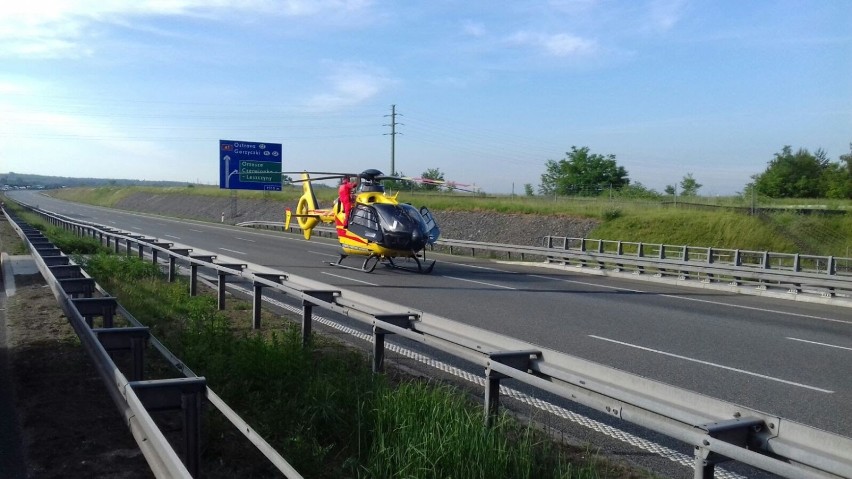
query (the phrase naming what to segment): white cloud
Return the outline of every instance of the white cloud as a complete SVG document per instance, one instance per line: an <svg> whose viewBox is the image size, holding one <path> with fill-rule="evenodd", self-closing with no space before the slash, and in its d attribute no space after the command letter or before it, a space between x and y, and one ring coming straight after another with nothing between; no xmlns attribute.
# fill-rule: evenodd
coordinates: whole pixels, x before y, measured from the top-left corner
<svg viewBox="0 0 852 479"><path fill-rule="evenodd" d="M686 2L683 0L653 0L649 6L650 28L661 31L667 31L674 27L679 22L682 17Z"/></svg>
<svg viewBox="0 0 852 479"><path fill-rule="evenodd" d="M315 95L306 101L306 108L313 111L331 111L359 104L369 100L374 97L393 82L393 81L380 72L369 71L367 67L360 65L343 65L337 67L337 71L326 79L330 91Z"/></svg>
<svg viewBox="0 0 852 479"><path fill-rule="evenodd" d="M552 56L565 57L590 54L597 50L597 43L593 40L587 39L577 36L565 33L553 34L548 34L522 31L512 34L507 40L509 44L519 46L525 46L539 49Z"/></svg>
<svg viewBox="0 0 852 479"><path fill-rule="evenodd" d="M465 21L462 27L463 34L465 35L479 38L480 37L484 37L487 33L486 29L484 25L480 23L471 21Z"/></svg>
<svg viewBox="0 0 852 479"><path fill-rule="evenodd" d="M28 0L6 4L0 11L0 56L22 56L30 58L78 57L89 53L90 49L84 45L96 35L96 24L132 25L135 18L149 16L196 17L222 20L242 17L273 16L291 17L348 15L366 9L372 5L372 0L251 0L236 2L229 0L100 0L96 1L80 0Z"/></svg>

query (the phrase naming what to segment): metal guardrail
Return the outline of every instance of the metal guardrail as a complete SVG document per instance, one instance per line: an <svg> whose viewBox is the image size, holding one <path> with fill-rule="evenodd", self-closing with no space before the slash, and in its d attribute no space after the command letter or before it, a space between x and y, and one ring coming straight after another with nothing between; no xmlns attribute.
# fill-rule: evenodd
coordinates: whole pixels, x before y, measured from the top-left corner
<svg viewBox="0 0 852 479"><path fill-rule="evenodd" d="M838 258L831 256L824 256L675 245L656 244L563 237L545 237L545 247L549 261L574 262L579 265L613 265L617 268L627 268L636 273L654 272L657 276L673 276L683 279L691 278L706 282L726 282L731 285L751 284L760 289L783 288L794 294L809 290L818 292L822 297L833 298L839 294L846 296L852 295L852 258Z"/></svg>
<svg viewBox="0 0 852 479"><path fill-rule="evenodd" d="M463 251L475 256L477 252L505 254L509 259L516 258L522 260L537 258L547 262L643 275L659 278L671 278L685 283L714 284L729 287L752 287L751 291L740 289L739 292L783 291L792 298L801 293L810 293L828 301L841 298L831 304L851 306L852 290L852 258L702 247L566 237L546 236L542 247L448 239L439 239L435 247L444 248L453 254ZM285 231L284 223L265 221L251 221L238 224L242 226ZM314 230L319 236L336 237L335 229L318 227ZM300 231L294 224L288 231Z"/></svg>
<svg viewBox="0 0 852 479"><path fill-rule="evenodd" d="M852 438L821 430L777 416L641 377L613 368L427 313L416 311L354 292L333 289L321 283L279 272L277 281L270 280L269 274L213 262L213 258L178 254L155 240L136 237L97 225L82 223L34 209L48 221L84 236L97 237L109 247L111 238L118 250L119 240L126 241L128 254L132 246L159 251L172 258L218 270L221 292L226 274L253 281L256 310L263 287L273 288L303 302L302 326L303 341L310 335L313 307L322 307L373 327L373 370L383 370L385 335L397 334L485 368L485 418L488 425L498 412L500 380L510 378L694 446L695 452L695 478L713 478L716 463L734 460L789 478L852 478ZM530 253L541 254L543 248L526 248ZM445 245L461 244L444 240Z"/></svg>
<svg viewBox="0 0 852 479"><path fill-rule="evenodd" d="M200 477L200 438L201 398L207 399L234 425L288 478L299 479L303 477L206 385L205 379L196 375L168 350L136 319L67 256L63 255L40 231L29 227L14 215L4 210L5 215L31 252L38 269L48 284L84 348L91 358L113 401L122 413L154 476L160 478L183 478ZM179 409L183 415L183 459L180 458L147 411L150 406L158 410ZM144 380L144 351L148 345L152 346L171 364L184 375L180 378L160 380ZM131 380L127 379L114 362L110 354L122 350L130 350L132 355ZM132 325L128 327L116 327L114 319L118 315ZM103 328L94 328L94 319L102 316Z"/></svg>
<svg viewBox="0 0 852 479"><path fill-rule="evenodd" d="M79 295L92 296L94 281L72 263L69 258L55 252L52 244L37 230L30 228L13 215L4 211L10 223L24 241L31 252L38 269L46 281L80 340L84 349L92 359L98 373L106 385L108 393L124 417L138 445L156 477L161 478L188 478L192 477L149 414L131 383L115 364L106 347L125 340L129 349L133 337L145 342L147 332L133 331L138 335L102 335L92 328L94 310L84 307L72 297ZM112 321L115 307L114 298L98 298L105 300L94 309L101 309L100 315L104 316L105 327L111 328L113 332L128 332L126 328L112 328ZM89 280L90 286L82 288L78 286L69 293L63 285L62 280L76 279ZM42 251L49 251L49 256L43 255ZM105 340L109 336L115 339ZM77 281L78 285L85 281Z"/></svg>

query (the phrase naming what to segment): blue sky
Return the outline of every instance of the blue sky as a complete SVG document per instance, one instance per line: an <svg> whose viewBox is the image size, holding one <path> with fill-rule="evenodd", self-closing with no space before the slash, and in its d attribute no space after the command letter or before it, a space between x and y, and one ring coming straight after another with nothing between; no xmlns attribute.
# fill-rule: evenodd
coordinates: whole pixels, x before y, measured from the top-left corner
<svg viewBox="0 0 852 479"><path fill-rule="evenodd" d="M572 146L588 146L592 153L613 154L635 182L660 191L691 173L707 195L735 194L784 147L824 149L833 161L850 151L852 123L852 1L732 1L652 0L452 1L290 0L67 1L30 0L2 7L0 21L0 172L218 183L218 139L283 143L284 170L357 171L372 168L391 172L390 105L399 113L394 157L396 171L413 176L437 167L448 179L474 185L489 193L523 193L525 184L539 185L546 161L563 159Z"/></svg>

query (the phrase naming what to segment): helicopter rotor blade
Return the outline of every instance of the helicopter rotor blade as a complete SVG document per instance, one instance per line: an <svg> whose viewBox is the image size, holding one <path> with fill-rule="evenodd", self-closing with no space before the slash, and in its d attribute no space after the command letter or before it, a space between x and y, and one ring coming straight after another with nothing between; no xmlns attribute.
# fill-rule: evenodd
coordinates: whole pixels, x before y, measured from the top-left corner
<svg viewBox="0 0 852 479"><path fill-rule="evenodd" d="M345 175L332 175L334 176L313 177L306 179L292 179L287 183L300 183L310 181L320 181L332 179L339 179L345 177Z"/></svg>

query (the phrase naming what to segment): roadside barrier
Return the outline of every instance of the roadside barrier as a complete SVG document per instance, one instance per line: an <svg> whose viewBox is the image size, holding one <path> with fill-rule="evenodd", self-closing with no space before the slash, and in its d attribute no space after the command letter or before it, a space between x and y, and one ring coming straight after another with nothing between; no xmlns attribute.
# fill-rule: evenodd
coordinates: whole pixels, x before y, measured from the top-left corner
<svg viewBox="0 0 852 479"><path fill-rule="evenodd" d="M138 321L67 256L57 248L38 230L30 227L5 208L3 212L28 247L40 272L50 288L105 384L108 393L121 413L156 478L185 478L200 477L201 433L201 417L204 398L213 405L236 427L288 478L297 479L303 477L206 385L206 379L198 376L169 351ZM183 456L178 455L150 415L149 410L180 412ZM144 376L145 355L150 345L182 375L175 378L146 380ZM129 378L115 365L111 355L122 352L131 354ZM174 273L174 256L169 256L170 280ZM123 318L130 326L116 326L116 318ZM189 250L173 250L173 254L181 253L188 254ZM149 242L160 248L166 247L164 243ZM127 253L133 242L127 241ZM138 242L140 255L144 247ZM152 259L157 263L156 252Z"/></svg>
<svg viewBox="0 0 852 479"><path fill-rule="evenodd" d="M271 288L303 302L302 328L303 340L307 341L311 333L312 309L317 307L345 315L372 327L373 335L372 367L375 372L383 371L385 337L389 334L399 335L483 367L486 379L484 409L484 422L490 425L499 409L500 381L509 378L667 436L695 448L695 479L712 478L717 463L733 460L788 478L852 478L852 439L770 414L655 381L539 346L427 313L416 312L402 306L278 271L261 271L242 265L216 263L214 254L193 255L185 248L172 248L172 244L62 217L37 208L27 207L51 224L116 247L123 241L128 255L136 246L141 257L143 249L157 252L175 260L218 271L220 292L227 277L236 276L260 286L254 289L255 305L264 288ZM567 253L549 248L521 248L491 244L484 247L505 247L515 252L564 258ZM445 246L480 247L469 243L444 240Z"/></svg>

